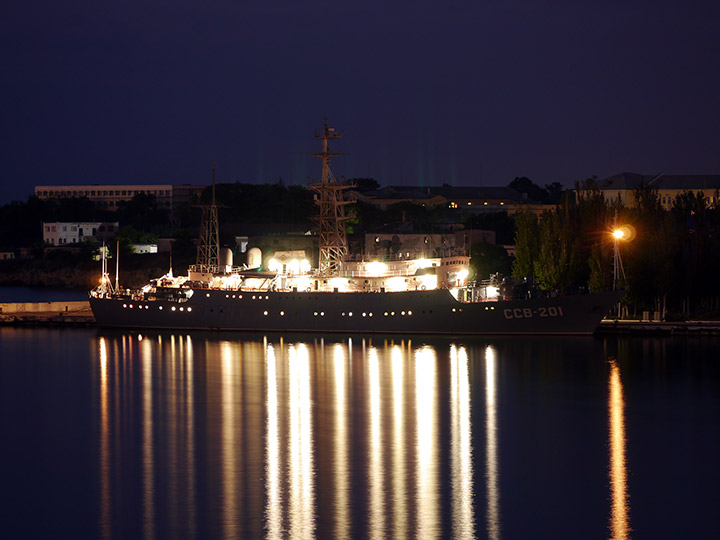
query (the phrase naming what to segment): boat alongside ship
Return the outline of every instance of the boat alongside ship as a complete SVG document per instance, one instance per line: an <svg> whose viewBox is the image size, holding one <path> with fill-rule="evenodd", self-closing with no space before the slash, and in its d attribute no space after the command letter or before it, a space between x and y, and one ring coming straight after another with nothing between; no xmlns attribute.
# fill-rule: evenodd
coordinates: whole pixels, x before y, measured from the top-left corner
<svg viewBox="0 0 720 540"><path fill-rule="evenodd" d="M197 261L184 276L173 276L172 271L137 290L120 290L117 279L112 283L104 259L101 284L90 293L90 305L98 325L108 327L192 330L196 329L252 331L463 335L591 335L604 317L623 295L621 291L552 296L523 294L518 299L509 288L496 281L469 282L469 257L459 253L444 253L439 256L352 261L348 253L344 209L349 202L342 195L348 186L336 181L329 168L329 158L338 155L329 151L328 141L343 136L325 125L317 137L322 140L322 153L312 154L323 159L322 181L311 187L317 192L319 253L318 269L312 271L306 259L296 258L271 266L272 272L253 265L234 268L229 252L221 253L213 182L212 204L204 205Z"/></svg>

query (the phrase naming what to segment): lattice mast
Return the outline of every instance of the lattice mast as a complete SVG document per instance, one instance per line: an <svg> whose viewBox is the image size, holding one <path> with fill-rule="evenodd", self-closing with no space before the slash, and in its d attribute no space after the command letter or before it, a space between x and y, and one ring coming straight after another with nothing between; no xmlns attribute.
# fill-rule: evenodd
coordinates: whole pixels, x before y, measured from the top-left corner
<svg viewBox="0 0 720 540"><path fill-rule="evenodd" d="M219 235L218 208L215 197L215 168L213 165L212 172L212 195L211 204L207 205L199 205L202 210L201 227L195 266L193 271L211 273L218 272L219 266Z"/></svg>
<svg viewBox="0 0 720 540"><path fill-rule="evenodd" d="M324 123L322 131L314 136L322 141L322 152L309 154L322 159L322 173L321 182L310 186L316 193L315 202L319 208L318 214L313 220L318 224L319 242L319 272L324 275L337 274L348 253L348 247L345 222L350 217L345 215L345 206L351 202L344 199L344 191L354 186L340 183L336 180L330 168L330 159L343 154L330 151L328 141L342 138L343 133L329 127Z"/></svg>

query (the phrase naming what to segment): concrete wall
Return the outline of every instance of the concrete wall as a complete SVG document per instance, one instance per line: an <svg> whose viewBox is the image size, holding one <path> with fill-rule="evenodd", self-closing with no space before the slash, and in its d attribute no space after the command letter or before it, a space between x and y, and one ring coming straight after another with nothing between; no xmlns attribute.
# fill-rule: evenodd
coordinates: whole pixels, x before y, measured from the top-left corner
<svg viewBox="0 0 720 540"><path fill-rule="evenodd" d="M46 302L24 303L0 303L0 313L21 313L62 312L90 310L89 301L69 301L67 302Z"/></svg>

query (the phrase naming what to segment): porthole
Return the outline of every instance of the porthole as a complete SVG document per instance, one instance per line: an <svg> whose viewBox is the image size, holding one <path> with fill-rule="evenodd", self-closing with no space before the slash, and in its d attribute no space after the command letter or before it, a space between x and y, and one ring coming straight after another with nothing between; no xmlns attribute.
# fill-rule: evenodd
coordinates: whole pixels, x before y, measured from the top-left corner
<svg viewBox="0 0 720 540"><path fill-rule="evenodd" d="M192 310L191 306L190 308L189 306L187 309L188 312L191 312Z"/></svg>
<svg viewBox="0 0 720 540"><path fill-rule="evenodd" d="M159 306L159 310L162 310L164 308L161 306Z"/></svg>
<svg viewBox="0 0 720 540"><path fill-rule="evenodd" d="M324 316L325 312L324 314L324 311L319 313L321 314L319 315Z"/></svg>
<svg viewBox="0 0 720 540"><path fill-rule="evenodd" d="M184 311L184 308L182 307L179 308L180 311Z"/></svg>
<svg viewBox="0 0 720 540"><path fill-rule="evenodd" d="M284 311L280 311L280 315L283 316L284 316L285 312L284 314Z"/></svg>
<svg viewBox="0 0 720 540"><path fill-rule="evenodd" d="M210 293L206 293L206 297L210 298L208 297L210 297Z"/></svg>
<svg viewBox="0 0 720 540"><path fill-rule="evenodd" d="M176 309L175 305L174 307L173 305L171 308L172 311L175 311Z"/></svg>
<svg viewBox="0 0 720 540"><path fill-rule="evenodd" d="M127 308L127 304L123 304L123 308Z"/></svg>
<svg viewBox="0 0 720 540"><path fill-rule="evenodd" d="M408 315L412 316L410 315L412 315L412 311L410 309L408 312Z"/></svg>
<svg viewBox="0 0 720 540"><path fill-rule="evenodd" d="M266 317L268 315L268 311L264 311L263 313Z"/></svg>

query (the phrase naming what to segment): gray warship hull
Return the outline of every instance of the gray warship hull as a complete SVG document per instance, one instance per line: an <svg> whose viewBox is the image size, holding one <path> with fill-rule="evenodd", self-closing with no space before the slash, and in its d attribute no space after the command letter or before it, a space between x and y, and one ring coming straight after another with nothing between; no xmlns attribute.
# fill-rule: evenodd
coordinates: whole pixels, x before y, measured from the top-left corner
<svg viewBox="0 0 720 540"><path fill-rule="evenodd" d="M217 330L286 332L303 332L453 335L590 335L623 295L620 291L490 302L458 302L448 290L392 292L316 292L234 291L198 288L188 290L187 298L146 299L125 297L90 297L90 303L98 326L137 329Z"/></svg>

